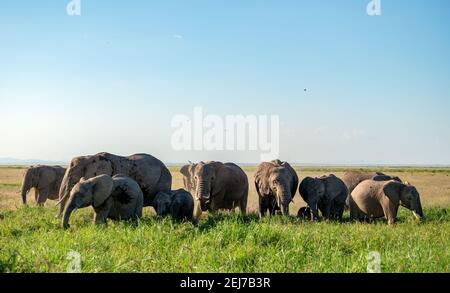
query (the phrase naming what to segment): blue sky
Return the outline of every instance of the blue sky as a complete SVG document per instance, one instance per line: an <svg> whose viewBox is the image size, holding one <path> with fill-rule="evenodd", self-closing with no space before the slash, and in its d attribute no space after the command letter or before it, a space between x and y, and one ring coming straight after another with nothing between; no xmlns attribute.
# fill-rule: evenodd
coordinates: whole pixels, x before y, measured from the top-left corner
<svg viewBox="0 0 450 293"><path fill-rule="evenodd" d="M0 157L30 158L65 161L77 155L107 151L120 154L148 152L167 162L210 159L241 162L257 162L260 156L254 152L176 152L171 147L171 118L177 114L192 116L194 106L201 106L207 114L275 114L281 116L280 159L301 163L323 163L450 164L450 0L382 0L382 15L371 17L365 13L369 0L315 1L227 0L131 1L81 0L81 16L66 15L66 0L23 1L3 0L0 7Z"/></svg>

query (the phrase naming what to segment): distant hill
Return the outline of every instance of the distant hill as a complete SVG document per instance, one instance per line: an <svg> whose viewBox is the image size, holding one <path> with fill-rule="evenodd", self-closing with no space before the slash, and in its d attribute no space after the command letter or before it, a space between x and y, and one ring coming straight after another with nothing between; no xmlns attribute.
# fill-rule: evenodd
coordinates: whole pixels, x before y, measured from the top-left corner
<svg viewBox="0 0 450 293"><path fill-rule="evenodd" d="M54 161L45 160L33 159L26 159L6 158L0 158L0 165L13 166L18 166L41 165L66 165L67 163L68 162Z"/></svg>

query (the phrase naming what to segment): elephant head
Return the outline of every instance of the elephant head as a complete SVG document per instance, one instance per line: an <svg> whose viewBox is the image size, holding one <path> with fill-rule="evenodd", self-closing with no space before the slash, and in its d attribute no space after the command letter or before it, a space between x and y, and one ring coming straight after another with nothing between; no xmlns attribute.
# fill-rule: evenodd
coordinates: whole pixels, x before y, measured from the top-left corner
<svg viewBox="0 0 450 293"><path fill-rule="evenodd" d="M159 192L156 196L153 202L153 206L154 206L158 217L164 217L169 215L171 210L171 206L173 198L173 194L165 192Z"/></svg>
<svg viewBox="0 0 450 293"><path fill-rule="evenodd" d="M69 225L70 214L80 208L84 208L92 205L94 209L102 205L111 195L113 188L113 180L110 176L106 175L101 175L88 180L83 178L72 188L69 199L64 210L63 219L63 227L68 229Z"/></svg>
<svg viewBox="0 0 450 293"><path fill-rule="evenodd" d="M292 193L291 188L289 185L290 175L287 169L283 167L276 167L272 169L269 175L268 181L266 186L262 185L263 188L269 189L271 193L275 195L276 202L281 209L283 215L289 215L289 205L292 201L293 196Z"/></svg>
<svg viewBox="0 0 450 293"><path fill-rule="evenodd" d="M195 167L194 174L194 178L196 187L195 198L200 202L200 206L202 211L208 211L211 205L211 199L214 189L215 182L217 179L216 174L218 166L213 162L205 163L201 162Z"/></svg>
<svg viewBox="0 0 450 293"><path fill-rule="evenodd" d="M326 190L326 186L324 182L318 178L306 177L301 183L299 188L300 194L305 201L306 201L308 205L311 209L312 215L312 219L315 220L319 218L318 212L319 204L320 200L325 196Z"/></svg>
<svg viewBox="0 0 450 293"><path fill-rule="evenodd" d="M402 183L392 180L386 184L384 188L384 192L387 196L391 198L395 198L394 202L399 202L400 205L412 211L415 217L419 219L425 218L424 216L421 203L420 196L416 188L408 183L409 182Z"/></svg>
<svg viewBox="0 0 450 293"><path fill-rule="evenodd" d="M65 200L68 198L71 191L75 184L77 184L80 180L82 178L88 179L100 175L112 175L112 171L113 173L111 162L101 157L101 155L96 155L92 156L86 156L74 158L71 162L70 166L66 171L60 188L59 195L59 199L60 199L58 203L62 203L64 205ZM62 205L61 210L65 207Z"/></svg>
<svg viewBox="0 0 450 293"><path fill-rule="evenodd" d="M37 187L38 182L39 178L38 169L32 166L28 168L24 176L22 184L21 195L23 204L26 205L27 201L26 197L31 188L36 187Z"/></svg>
<svg viewBox="0 0 450 293"><path fill-rule="evenodd" d="M425 218L424 217L424 216L421 203L420 196L416 188L408 183L404 184L403 183L400 193L400 204L404 207L412 211L415 217L419 219Z"/></svg>

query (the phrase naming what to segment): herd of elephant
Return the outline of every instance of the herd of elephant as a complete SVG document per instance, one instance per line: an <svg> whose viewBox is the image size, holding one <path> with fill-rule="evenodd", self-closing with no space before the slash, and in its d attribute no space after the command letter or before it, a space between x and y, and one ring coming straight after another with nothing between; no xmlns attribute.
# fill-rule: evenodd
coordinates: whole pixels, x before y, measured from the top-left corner
<svg viewBox="0 0 450 293"><path fill-rule="evenodd" d="M184 189L172 190L172 175L166 166L159 159L147 154L138 154L126 157L105 153L74 158L67 169L57 166L40 166L30 167L24 176L21 194L25 205L27 193L34 187L37 204L42 206L47 199L58 200L59 214L62 218L62 227L68 228L71 214L78 209L92 206L95 212L93 221L97 224L106 223L107 219L137 221L142 215L142 207L153 206L158 217L170 216L176 220L193 220L199 216L194 216L194 206L197 201L200 207L199 212L239 209L242 214L246 214L249 186L247 175L238 165L232 163L210 162L191 163L182 167L180 171L183 176ZM289 207L297 191L307 204L298 211L298 217L314 221L324 218L331 220L342 221L344 209L349 209L351 220L369 221L375 218L385 217L390 225L395 223L399 206L401 205L412 211L417 218L424 218L419 194L415 187L397 177L386 175L382 173L358 172L347 172L341 179L333 175L329 175L315 178L307 177L300 183L296 171L286 162L275 160L258 165L254 177L254 182L259 199L259 216L273 215L280 211L284 215L289 215Z"/></svg>

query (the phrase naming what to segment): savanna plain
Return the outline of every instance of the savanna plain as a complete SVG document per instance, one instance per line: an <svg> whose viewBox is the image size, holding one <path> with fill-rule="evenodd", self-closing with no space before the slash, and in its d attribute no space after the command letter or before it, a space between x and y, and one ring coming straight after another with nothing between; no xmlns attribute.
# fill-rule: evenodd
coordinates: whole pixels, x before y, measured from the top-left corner
<svg viewBox="0 0 450 293"><path fill-rule="evenodd" d="M168 219L157 221L151 207L145 208L144 216L137 226L126 222L108 222L108 226L94 226L92 222L93 210L89 209L79 210L73 217L71 228L66 230L61 229L59 219L55 218L57 211L54 201L48 201L45 207L38 207L34 205L33 191L29 195L29 206L23 208L19 192L25 167L0 167L0 272L66 272L71 264L71 252L80 253L82 272L367 272L368 254L373 251L380 254L381 272L450 272L450 168L393 168L295 167L301 181L305 176L316 176L333 173L339 177L352 168L382 171L415 185L420 193L426 219L422 221L416 220L410 212L400 207L398 224L389 227L384 220L378 220L373 223L350 222L347 212L343 223L323 221L315 223L298 219L294 216L299 208L305 204L297 193L290 209L292 217L277 216L260 220L256 213L258 202L253 180L254 167L244 167L250 182L248 215L243 217L236 213L203 214L197 223L175 223ZM182 178L178 167L170 167L173 177L173 189L183 188Z"/></svg>

